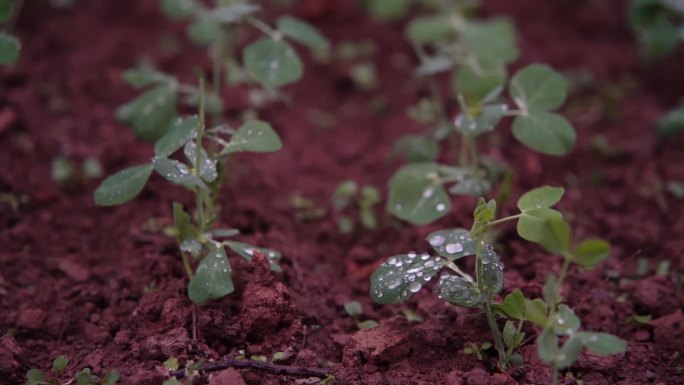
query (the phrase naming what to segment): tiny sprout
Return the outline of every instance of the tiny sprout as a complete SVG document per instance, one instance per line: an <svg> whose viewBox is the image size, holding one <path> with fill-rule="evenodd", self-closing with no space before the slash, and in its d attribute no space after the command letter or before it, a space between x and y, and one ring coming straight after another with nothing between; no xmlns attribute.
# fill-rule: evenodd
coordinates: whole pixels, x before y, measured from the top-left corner
<svg viewBox="0 0 684 385"><path fill-rule="evenodd" d="M480 362L483 358L483 351L487 350L491 347L491 343L487 342L483 342L479 347L476 343L471 343L467 346L463 348L463 354L468 355L474 354Z"/></svg>
<svg viewBox="0 0 684 385"><path fill-rule="evenodd" d="M163 363L164 368L168 370L178 370L179 366L178 358L172 357L170 358L169 358L165 361Z"/></svg>
<svg viewBox="0 0 684 385"><path fill-rule="evenodd" d="M332 206L339 215L337 216L338 227L341 233L348 234L354 231L356 224L350 215L340 214L355 207L358 214L358 220L363 228L368 229L376 229L378 226L378 221L375 213L374 206L380 202L380 194L376 187L370 186L365 186L360 189L356 182L352 180L347 180L340 183L337 187L331 198Z"/></svg>
<svg viewBox="0 0 684 385"><path fill-rule="evenodd" d="M115 385L119 379L119 373L114 370L108 371L101 379L91 373L90 368L85 368L75 374L73 378L67 379L61 378L63 372L70 362L66 356L61 355L55 358L52 363L52 376L45 376L42 371L34 368L27 371L25 385L57 385L65 383L74 383L77 385Z"/></svg>
<svg viewBox="0 0 684 385"><path fill-rule="evenodd" d="M275 362L283 360L285 357L285 353L281 351L274 353L271 360L273 362Z"/></svg>
<svg viewBox="0 0 684 385"><path fill-rule="evenodd" d="M358 301L352 301L344 304L344 307L347 314L352 317L358 329L363 330L368 330L374 328L379 324L375 321L371 320L360 321L360 319L363 315L363 311L362 306Z"/></svg>

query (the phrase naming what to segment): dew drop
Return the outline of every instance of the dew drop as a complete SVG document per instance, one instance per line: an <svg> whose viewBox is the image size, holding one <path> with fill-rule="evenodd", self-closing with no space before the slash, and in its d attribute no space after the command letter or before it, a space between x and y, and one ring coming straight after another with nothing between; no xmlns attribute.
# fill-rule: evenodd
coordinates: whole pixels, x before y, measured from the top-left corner
<svg viewBox="0 0 684 385"><path fill-rule="evenodd" d="M460 243L449 243L451 244L447 244L445 248L446 252L450 254L458 253L463 251L463 245Z"/></svg>
<svg viewBox="0 0 684 385"><path fill-rule="evenodd" d="M440 203L436 205L436 210L439 212L441 212L445 211L446 207L446 205L442 203Z"/></svg>
<svg viewBox="0 0 684 385"><path fill-rule="evenodd" d="M423 191L422 196L425 199L430 198L434 193L434 188L430 187Z"/></svg>
<svg viewBox="0 0 684 385"><path fill-rule="evenodd" d="M391 265L392 265L396 264L397 260L397 258L395 257L390 257L387 262Z"/></svg>
<svg viewBox="0 0 684 385"><path fill-rule="evenodd" d="M430 244L435 247L441 246L446 240L444 236L440 235L434 235L429 241Z"/></svg>
<svg viewBox="0 0 684 385"><path fill-rule="evenodd" d="M409 290L414 293L418 292L422 286L420 282L416 281L414 282L412 282L409 287Z"/></svg>
<svg viewBox="0 0 684 385"><path fill-rule="evenodd" d="M422 255L421 253L421 258L422 260L426 260L430 258L430 255L427 253L423 253Z"/></svg>

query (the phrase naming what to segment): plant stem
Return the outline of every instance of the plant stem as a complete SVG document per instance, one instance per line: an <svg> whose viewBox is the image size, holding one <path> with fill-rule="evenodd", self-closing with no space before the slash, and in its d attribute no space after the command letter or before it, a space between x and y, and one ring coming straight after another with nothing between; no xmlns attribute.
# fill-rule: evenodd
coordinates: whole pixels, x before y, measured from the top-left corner
<svg viewBox="0 0 684 385"><path fill-rule="evenodd" d="M245 20L254 27L258 29L275 40L281 40L282 38L281 33L260 20L255 18L249 15Z"/></svg>
<svg viewBox="0 0 684 385"><path fill-rule="evenodd" d="M193 167L198 174L200 169L201 152L203 148L202 143L205 127L205 89L204 78L200 77L200 91L199 114L200 125L197 129L196 140L196 155ZM200 228L200 232L204 232L206 227L204 211L204 195L200 188L196 188L195 192L197 203L198 217L198 221Z"/></svg>
<svg viewBox="0 0 684 385"><path fill-rule="evenodd" d="M494 226L505 222L514 220L519 218L523 216L523 212L515 215L503 218L502 218L489 222L486 226L487 229Z"/></svg>
<svg viewBox="0 0 684 385"><path fill-rule="evenodd" d="M556 365L554 363L552 370L552 385L558 385L558 369Z"/></svg>
<svg viewBox="0 0 684 385"><path fill-rule="evenodd" d="M193 279L193 272L187 253L181 250L181 255L183 263L184 269L189 279ZM180 244L180 240L179 238L179 242Z"/></svg>

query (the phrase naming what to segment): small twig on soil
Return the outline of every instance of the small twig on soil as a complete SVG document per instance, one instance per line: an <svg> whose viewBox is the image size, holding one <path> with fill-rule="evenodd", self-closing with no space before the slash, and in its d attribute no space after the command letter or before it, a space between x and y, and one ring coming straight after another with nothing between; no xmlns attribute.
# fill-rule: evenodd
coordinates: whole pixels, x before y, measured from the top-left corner
<svg viewBox="0 0 684 385"><path fill-rule="evenodd" d="M240 368L247 368L261 371L273 374L277 374L300 377L309 377L326 378L329 372L328 369L299 367L280 365L259 361L247 359L225 358L222 361L207 362L198 370L206 372L218 371L233 367ZM170 375L181 379L187 375L186 370L180 370L170 371Z"/></svg>
<svg viewBox="0 0 684 385"><path fill-rule="evenodd" d="M502 374L507 377L508 380L513 381L511 382L515 385L519 385L519 383L504 369L497 363L497 367Z"/></svg>

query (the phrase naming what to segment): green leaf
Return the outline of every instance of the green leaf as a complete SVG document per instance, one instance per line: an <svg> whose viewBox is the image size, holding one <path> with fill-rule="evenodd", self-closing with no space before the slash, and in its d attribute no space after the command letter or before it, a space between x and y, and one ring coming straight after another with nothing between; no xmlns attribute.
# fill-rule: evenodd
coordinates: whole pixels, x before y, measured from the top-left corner
<svg viewBox="0 0 684 385"><path fill-rule="evenodd" d="M537 111L530 111L525 115L517 116L513 122L513 134L516 139L528 147L538 152L545 154L558 156L567 154L574 146L576 139L576 134L574 129L570 123L563 117L557 114Z"/></svg>
<svg viewBox="0 0 684 385"><path fill-rule="evenodd" d="M486 105L477 111L472 115L469 113L460 113L455 120L456 130L464 135L474 137L493 131L494 129L505 115L508 109L507 104L496 104L492 105Z"/></svg>
<svg viewBox="0 0 684 385"><path fill-rule="evenodd" d="M553 328L553 329L557 335L570 335L575 334L580 327L580 319L575 315L574 311L565 304L560 304L558 309L550 320L549 327Z"/></svg>
<svg viewBox="0 0 684 385"><path fill-rule="evenodd" d="M179 20L188 18L199 12L203 7L194 0L162 0L161 7L164 14L168 17L175 20Z"/></svg>
<svg viewBox="0 0 684 385"><path fill-rule="evenodd" d="M201 147L199 157L199 175L204 182L211 183L218 177L217 161L209 156L205 150ZM184 153L189 163L194 164L197 160L197 145L195 141L188 141L184 147Z"/></svg>
<svg viewBox="0 0 684 385"><path fill-rule="evenodd" d="M126 70L123 74L122 79L128 84L137 89L145 88L154 84L170 80L173 78L157 71L153 68L149 66L141 66L139 67Z"/></svg>
<svg viewBox="0 0 684 385"><path fill-rule="evenodd" d="M46 383L44 377L43 373L40 370L36 369L29 369L26 374L26 378L27 380L25 384L28 385L37 385L44 384Z"/></svg>
<svg viewBox="0 0 684 385"><path fill-rule="evenodd" d="M445 14L440 15L433 15L414 17L409 23L406 29L406 35L410 41L420 44L425 44L434 43L445 39L455 34L455 30L450 16Z"/></svg>
<svg viewBox="0 0 684 385"><path fill-rule="evenodd" d="M221 27L219 21L209 14L204 14L204 15L194 20L188 27L187 32L188 37L194 42L199 45L206 46L212 44L216 38Z"/></svg>
<svg viewBox="0 0 684 385"><path fill-rule="evenodd" d="M0 32L0 64L6 65L15 63L19 58L19 54L21 49L21 45L19 40L15 37L2 32Z"/></svg>
<svg viewBox="0 0 684 385"><path fill-rule="evenodd" d="M505 345L510 348L515 348L519 342L516 341L517 329L512 321L508 320L505 324L503 331L503 337Z"/></svg>
<svg viewBox="0 0 684 385"><path fill-rule="evenodd" d="M484 198L480 197L478 200L476 207L473 213L473 217L476 224L483 225L487 223L495 217L496 213L497 204L495 200L486 201Z"/></svg>
<svg viewBox="0 0 684 385"><path fill-rule="evenodd" d="M581 332L577 334L582 340L585 347L593 353L602 356L606 356L625 352L627 348L627 342L613 335L607 333L585 332Z"/></svg>
<svg viewBox="0 0 684 385"><path fill-rule="evenodd" d="M8 21L12 15L13 3L14 0L0 0L0 23L3 23Z"/></svg>
<svg viewBox="0 0 684 385"><path fill-rule="evenodd" d="M557 356L558 348L558 339L552 328L545 328L542 332L537 338L536 345L537 343L538 354L540 358L544 363L549 364L555 361Z"/></svg>
<svg viewBox="0 0 684 385"><path fill-rule="evenodd" d="M486 302L486 298L484 294L480 292L475 283L454 275L445 274L440 277L437 289L439 293L439 297L453 305L464 307L476 307L481 305Z"/></svg>
<svg viewBox="0 0 684 385"><path fill-rule="evenodd" d="M525 299L525 314L524 319L534 323L541 327L545 327L547 323L547 312L548 310L546 304L542 300L537 298L533 300Z"/></svg>
<svg viewBox="0 0 684 385"><path fill-rule="evenodd" d="M193 190L197 188L203 189L207 188L206 184L197 176L192 173L189 166L177 160L173 160L166 158L155 157L152 163L156 172L166 179L174 184L183 186L190 190Z"/></svg>
<svg viewBox="0 0 684 385"><path fill-rule="evenodd" d="M664 137L669 137L675 134L684 130L684 106L683 106L669 112L664 116L658 120L656 127L659 134Z"/></svg>
<svg viewBox="0 0 684 385"><path fill-rule="evenodd" d="M89 368L85 368L76 374L75 377L77 385L94 385L95 379L91 372Z"/></svg>
<svg viewBox="0 0 684 385"><path fill-rule="evenodd" d="M433 56L422 58L420 63L418 67L414 72L419 76L429 76L434 75L451 70L455 63L454 62L453 58L447 55L439 53Z"/></svg>
<svg viewBox="0 0 684 385"><path fill-rule="evenodd" d="M182 147L195 136L199 125L199 120L197 115L186 117L181 117L174 120L166 134L159 139L155 144L155 156L163 158L168 157Z"/></svg>
<svg viewBox="0 0 684 385"><path fill-rule="evenodd" d="M225 238L232 237L241 233L238 229L213 229L211 232L214 237Z"/></svg>
<svg viewBox="0 0 684 385"><path fill-rule="evenodd" d="M364 321L357 323L357 328L361 330L369 330L379 325L378 324L376 321L372 320L367 320L365 321Z"/></svg>
<svg viewBox="0 0 684 385"><path fill-rule="evenodd" d="M536 209L549 208L559 202L564 194L564 188L545 185L527 192L520 197L518 201L517 206L522 213L525 213Z"/></svg>
<svg viewBox="0 0 684 385"><path fill-rule="evenodd" d="M392 154L402 153L406 161L410 163L425 162L431 162L437 159L439 152L439 145L435 140L426 136L418 135L405 135L398 140L394 145L392 149Z"/></svg>
<svg viewBox="0 0 684 385"><path fill-rule="evenodd" d="M519 289L515 289L515 290L505 297L503 302L497 307L505 312L508 316L520 320L524 319L525 312L525 298L523 294Z"/></svg>
<svg viewBox="0 0 684 385"><path fill-rule="evenodd" d="M492 185L491 181L485 178L483 170L478 170L478 175L473 175L470 171L462 177L459 181L449 188L449 193L456 195L466 195L476 197L480 197L488 193L491 189Z"/></svg>
<svg viewBox="0 0 684 385"><path fill-rule="evenodd" d="M641 46L641 51L644 57L648 59L657 59L662 58L674 52L681 40L678 26L668 19L665 15L662 15L647 26L638 29L637 36Z"/></svg>
<svg viewBox="0 0 684 385"><path fill-rule="evenodd" d="M262 8L259 5L251 4L245 1L238 1L228 5L217 7L210 12L210 16L214 19L223 24L233 24L242 21L245 17L258 11Z"/></svg>
<svg viewBox="0 0 684 385"><path fill-rule="evenodd" d="M569 254L569 245L571 237L571 233L569 225L562 217L552 216L546 220L541 232L539 234L539 238L537 242L543 246L547 250L552 253L565 256Z"/></svg>
<svg viewBox="0 0 684 385"><path fill-rule="evenodd" d="M362 315L363 314L362 305L357 301L351 301L344 304L344 308L347 314L352 317L358 317Z"/></svg>
<svg viewBox="0 0 684 385"><path fill-rule="evenodd" d="M581 338L575 334L569 338L559 350L556 356L555 360L555 364L558 369L562 369L570 367L574 362L578 359L583 347Z"/></svg>
<svg viewBox="0 0 684 385"><path fill-rule="evenodd" d="M562 105L566 98L567 94L567 82L564 77L555 71L549 66L541 64L532 64L522 69L513 76L509 85L509 94L514 101L522 110L533 111L547 111L556 109Z"/></svg>
<svg viewBox="0 0 684 385"><path fill-rule="evenodd" d="M63 371L66 367L68 365L69 361L67 357L63 355L61 355L54 359L52 366L54 371L59 372Z"/></svg>
<svg viewBox="0 0 684 385"><path fill-rule="evenodd" d="M154 140L158 139L166 133L173 119L177 115L176 106L176 93L175 89L166 85L161 85L155 87L139 96L132 101L118 108L116 114L117 118L121 121L132 125L135 133L140 137L147 140Z"/></svg>
<svg viewBox="0 0 684 385"><path fill-rule="evenodd" d="M201 242L197 239L199 234L197 228L192 223L190 214L188 214L180 203L174 201L173 206L173 214L174 224L177 230L181 250L189 253L195 257L198 257L202 248Z"/></svg>
<svg viewBox="0 0 684 385"><path fill-rule="evenodd" d="M440 257L432 257L425 253L419 255L413 252L406 255L398 255L390 257L379 266L374 272L371 277L370 294L374 301L381 304L396 304L404 301L417 292L437 274L445 262Z"/></svg>
<svg viewBox="0 0 684 385"><path fill-rule="evenodd" d="M507 18L495 18L482 22L469 22L462 34L462 38L476 57L483 60L498 60L507 63L515 61L518 57L518 50L516 44L517 34L513 25Z"/></svg>
<svg viewBox="0 0 684 385"><path fill-rule="evenodd" d="M104 180L94 193L95 203L101 206L110 206L122 204L131 200L141 192L150 176L153 169L153 165L147 164L124 169L110 176Z"/></svg>
<svg viewBox="0 0 684 385"><path fill-rule="evenodd" d="M544 302L549 305L552 306L560 302L559 294L556 292L557 286L557 279L556 274L550 273L547 278L542 290Z"/></svg>
<svg viewBox="0 0 684 385"><path fill-rule="evenodd" d="M465 96L467 101L472 104L478 104L484 100L490 100L499 95L502 91L506 82L507 74L505 66L499 59L493 60L480 60L479 62L463 64L459 66L453 74L451 82L453 93L457 95L461 94Z"/></svg>
<svg viewBox="0 0 684 385"><path fill-rule="evenodd" d="M114 370L111 370L106 373L102 381L102 385L115 385L119 379L120 376L118 372Z"/></svg>
<svg viewBox="0 0 684 385"><path fill-rule="evenodd" d="M328 50L330 45L328 41L320 32L316 27L302 20L289 16L283 16L278 19L276 23L277 29L285 35L315 50Z"/></svg>
<svg viewBox="0 0 684 385"><path fill-rule="evenodd" d="M243 151L256 152L273 152L282 149L282 143L276 131L266 122L259 120L250 120L246 122L234 133L228 146L225 147L221 154L226 154Z"/></svg>
<svg viewBox="0 0 684 385"><path fill-rule="evenodd" d="M610 244L604 240L600 239L588 239L578 244L572 254L574 262L585 268L593 268L610 256L611 248Z"/></svg>
<svg viewBox="0 0 684 385"><path fill-rule="evenodd" d="M210 300L220 298L233 292L232 270L223 247L214 245L209 252L200 262L194 275L188 285L188 296L195 304L202 304Z"/></svg>
<svg viewBox="0 0 684 385"><path fill-rule="evenodd" d="M439 166L433 163L414 163L402 167L391 179L389 183L389 190L388 209L392 214L401 219L417 225L429 223L444 216L449 211L451 204L449 197L440 182L436 180L439 176L438 172Z"/></svg>
<svg viewBox="0 0 684 385"><path fill-rule="evenodd" d="M262 38L248 45L244 50L244 61L245 65L252 77L267 87L280 87L298 81L301 77L303 73L303 66L299 57L292 47L286 41L279 41L269 38Z"/></svg>
<svg viewBox="0 0 684 385"><path fill-rule="evenodd" d="M281 267L276 263L282 258L282 254L274 250L266 248L259 248L254 246L250 244L240 242L230 241L226 241L225 244L249 262L251 262L255 250L266 256L269 261L270 265L271 271L278 272L282 271Z"/></svg>
<svg viewBox="0 0 684 385"><path fill-rule="evenodd" d="M452 261L468 256L476 254L476 242L472 239L468 230L460 228L440 230L427 235L426 239L437 253L446 258L447 260Z"/></svg>
<svg viewBox="0 0 684 385"><path fill-rule="evenodd" d="M381 21L388 21L400 18L406 15L409 6L412 0L394 0L390 1L384 0L367 0L362 2L369 10L373 16Z"/></svg>
<svg viewBox="0 0 684 385"><path fill-rule="evenodd" d="M531 242L540 243L544 239L549 238L548 229L548 221L552 218L562 219L561 213L553 209L547 208L540 208L527 211L518 219L517 226L517 232L522 238Z"/></svg>
<svg viewBox="0 0 684 385"><path fill-rule="evenodd" d="M498 255L494 251L490 245L485 245L484 249L481 256L482 264L482 291L490 298L499 293L503 288L503 266Z"/></svg>
<svg viewBox="0 0 684 385"><path fill-rule="evenodd" d="M174 357L170 357L172 358L169 358L165 361L163 363L164 368L168 370L178 370L179 366L178 358Z"/></svg>

